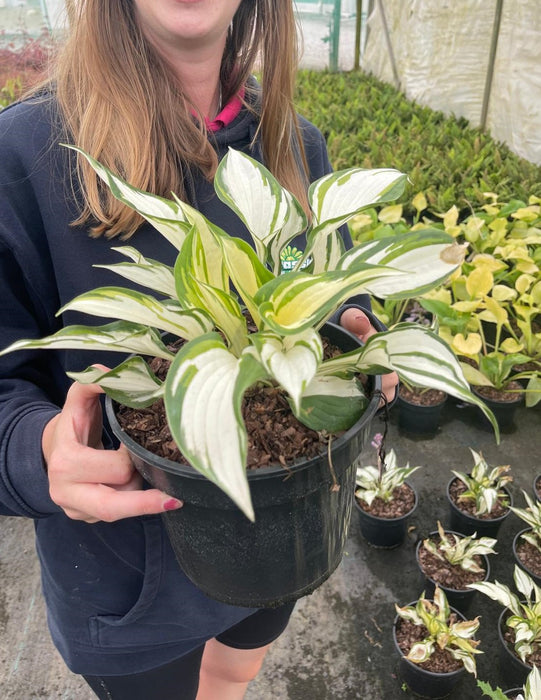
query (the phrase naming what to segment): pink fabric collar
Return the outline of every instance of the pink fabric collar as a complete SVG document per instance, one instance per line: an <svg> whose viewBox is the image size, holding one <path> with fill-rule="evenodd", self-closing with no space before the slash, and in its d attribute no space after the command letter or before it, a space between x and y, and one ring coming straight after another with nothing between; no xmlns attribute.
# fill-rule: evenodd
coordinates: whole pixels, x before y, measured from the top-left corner
<svg viewBox="0 0 541 700"><path fill-rule="evenodd" d="M229 124L237 117L240 112L242 107L242 101L245 94L245 90L243 87L228 103L212 121L205 117L205 123L209 131L216 132Z"/></svg>

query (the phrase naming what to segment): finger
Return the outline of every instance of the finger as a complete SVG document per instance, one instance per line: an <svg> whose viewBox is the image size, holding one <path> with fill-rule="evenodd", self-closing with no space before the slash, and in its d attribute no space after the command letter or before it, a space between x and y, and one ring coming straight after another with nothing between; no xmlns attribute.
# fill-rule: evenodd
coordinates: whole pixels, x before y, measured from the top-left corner
<svg viewBox="0 0 541 700"><path fill-rule="evenodd" d="M72 491L69 505L64 509L69 518L91 522L103 521L108 522L113 522L124 518L155 514L178 509L183 505L182 501L174 498L156 489L131 491L119 491L103 484L81 485L76 491Z"/></svg>
<svg viewBox="0 0 541 700"><path fill-rule="evenodd" d="M340 320L340 324L347 330L364 340L376 332L372 325L367 315L359 309L353 308L348 308L342 314Z"/></svg>
<svg viewBox="0 0 541 700"><path fill-rule="evenodd" d="M85 385L75 382L69 389L63 411L65 416L70 418L71 425L66 421L65 429L72 432L74 438L83 445L96 444L101 437L102 416L99 398L103 391L99 385L95 384Z"/></svg>

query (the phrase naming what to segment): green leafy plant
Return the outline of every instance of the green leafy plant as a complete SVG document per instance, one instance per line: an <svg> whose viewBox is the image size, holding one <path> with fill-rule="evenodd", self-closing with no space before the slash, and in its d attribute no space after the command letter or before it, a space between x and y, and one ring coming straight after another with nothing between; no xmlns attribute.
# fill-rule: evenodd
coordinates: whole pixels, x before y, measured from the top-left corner
<svg viewBox="0 0 541 700"><path fill-rule="evenodd" d="M459 501L466 501L470 500L475 502L475 514L480 515L491 512L498 501L504 506L508 506L508 497L504 489L505 485L512 482L513 478L510 474L510 465L504 465L490 468L483 455L470 448L474 461L474 466L470 474L453 470L452 473L466 486L466 490L460 494Z"/></svg>
<svg viewBox="0 0 541 700"><path fill-rule="evenodd" d="M472 620L465 620L457 619L451 612L446 596L440 588L436 585L433 600L426 600L424 592L420 597L416 604L403 607L395 606L398 616L403 619L411 622L415 625L425 627L427 633L422 641L414 643L405 658L414 663L420 664L428 660L437 648L448 650L452 657L462 663L467 671L476 675L476 665L475 654L483 653L475 647L480 643L473 638L479 626L479 617Z"/></svg>
<svg viewBox="0 0 541 700"><path fill-rule="evenodd" d="M422 546L435 557L443 561L447 561L454 566L460 566L463 570L479 573L484 570L475 561L476 556L496 553L493 548L497 541L496 539L485 537L476 539L476 535L459 537L451 533L446 533L443 528L439 520L437 524L439 539L438 544L429 538L424 540Z"/></svg>
<svg viewBox="0 0 541 700"><path fill-rule="evenodd" d="M528 507L525 509L514 507L509 508L529 526L530 530L522 534L521 538L533 546L541 552L541 503L533 501L526 491L522 491Z"/></svg>
<svg viewBox="0 0 541 700"><path fill-rule="evenodd" d="M364 501L370 506L376 497L387 503L393 499L395 489L403 485L408 477L421 467L420 466L410 467L409 463L404 467L397 467L397 459L395 451L391 449L386 456L383 463L378 451L377 466L370 466L358 467L356 471L356 489L355 493L356 497Z"/></svg>
<svg viewBox="0 0 541 700"><path fill-rule="evenodd" d="M538 668L534 666L528 675L521 691L518 695L514 696L514 700L539 700L541 697L541 675ZM477 680L477 686L483 691L483 695L487 696L493 700L508 700L509 696L504 694L502 690L498 687L494 690L489 683Z"/></svg>
<svg viewBox="0 0 541 700"><path fill-rule="evenodd" d="M82 383L98 383L117 402L136 407L146 406L163 397L172 436L189 463L226 492L250 519L254 517L246 471L247 435L240 407L247 388L260 384L282 387L298 420L316 431L335 433L350 428L363 413L368 402L358 376L396 371L404 380L438 388L481 407L497 431L497 422L482 401L473 396L455 358L444 342L428 329L406 323L374 336L360 349L324 361L320 328L350 295L365 292L383 297L410 297L436 286L461 264L464 252L445 232L425 230L344 250L338 229L364 207L398 197L407 177L393 169L370 170L354 169L333 173L312 184L308 193L311 209L310 224L298 201L261 164L232 149L221 162L215 177L216 195L238 214L252 236L253 246L224 232L183 201L164 199L135 189L79 150L119 200L138 211L179 251L174 269L142 256L130 246L116 249L131 261L107 267L112 271L166 298L118 287L104 287L84 293L65 305L58 313L70 310L120 319L102 327L70 326L47 338L18 341L2 352L28 348L78 348L138 353L107 372L94 367L69 376ZM307 246L295 269L281 274L280 252L304 230ZM141 354L172 360L165 381L158 380ZM160 330L186 341L175 357L160 338ZM258 330L250 333L245 316L249 316Z"/></svg>
<svg viewBox="0 0 541 700"><path fill-rule="evenodd" d="M539 650L541 643L541 590L535 583L530 576L515 565L514 572L514 580L516 587L522 598L510 590L509 586L497 582L480 582L469 584L469 588L474 588L509 609L510 614L505 621L506 627L515 633L514 649L516 653L523 662L527 663L526 658L534 651Z"/></svg>

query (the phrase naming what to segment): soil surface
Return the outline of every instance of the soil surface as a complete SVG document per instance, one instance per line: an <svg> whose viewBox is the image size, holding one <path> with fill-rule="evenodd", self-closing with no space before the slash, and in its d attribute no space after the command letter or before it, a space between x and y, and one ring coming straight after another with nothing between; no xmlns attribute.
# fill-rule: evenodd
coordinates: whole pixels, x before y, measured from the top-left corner
<svg viewBox="0 0 541 700"><path fill-rule="evenodd" d="M521 563L532 573L541 579L541 551L530 543L520 538L516 547L516 554Z"/></svg>
<svg viewBox="0 0 541 700"><path fill-rule="evenodd" d="M445 392L433 389L411 389L407 388L402 384L399 388L399 393L400 397L409 403L421 406L434 406L443 402L446 398L446 394Z"/></svg>
<svg viewBox="0 0 541 700"><path fill-rule="evenodd" d="M363 500L356 496L356 500L360 507L366 512L376 517L391 519L402 517L411 511L415 504L415 494L412 488L406 483L394 489L391 499L387 502L378 497L373 500L370 506Z"/></svg>
<svg viewBox="0 0 541 700"><path fill-rule="evenodd" d="M455 590L465 590L468 584L484 580L486 572L484 568L484 562L482 556L475 556L474 560L478 566L482 567L484 571L478 572L474 572L465 570L458 564L453 565L446 560L442 560L438 558L421 545L418 550L418 561L421 569L428 578L445 588ZM438 546L441 541L439 535L435 534L428 538ZM446 536L455 543L462 538L447 532Z"/></svg>
<svg viewBox="0 0 541 700"><path fill-rule="evenodd" d="M495 387L487 386L475 386L475 391L482 397L496 402L509 403L521 402L523 400L522 385L517 381L513 380L506 385L504 389L496 389Z"/></svg>
<svg viewBox="0 0 541 700"><path fill-rule="evenodd" d="M490 512L479 515L475 512L475 502L473 499L463 500L459 500L460 495L467 490L465 484L456 477L451 483L449 489L449 495L454 504L462 511L473 517L483 520L490 520L498 518L506 514L509 509L507 505L507 495L503 493L502 500L498 499Z"/></svg>
<svg viewBox="0 0 541 700"><path fill-rule="evenodd" d="M423 625L414 625L411 621L400 618L397 622L396 629L396 637L399 648L406 657L414 643L424 640L428 635L428 629ZM419 667L435 673L445 673L460 670L463 666L461 662L453 658L450 652L446 649L441 649L436 645L434 652L427 661L418 664ZM455 613L451 613L449 620L450 625L458 619Z"/></svg>
<svg viewBox="0 0 541 700"><path fill-rule="evenodd" d="M292 466L301 456L303 460L315 457L327 449L328 437L309 428L298 421L292 413L283 390L270 386L257 386L247 390L244 396L242 411L248 434L247 470L273 465ZM163 399L159 400L146 409L135 409L116 404L117 418L122 429L137 443L152 453L181 464L189 464L176 445L168 426ZM163 382L170 365L170 361L154 357L149 363L151 369ZM324 357L329 358L341 354L340 349L329 344L324 340ZM168 347L173 351L177 351L182 343Z"/></svg>

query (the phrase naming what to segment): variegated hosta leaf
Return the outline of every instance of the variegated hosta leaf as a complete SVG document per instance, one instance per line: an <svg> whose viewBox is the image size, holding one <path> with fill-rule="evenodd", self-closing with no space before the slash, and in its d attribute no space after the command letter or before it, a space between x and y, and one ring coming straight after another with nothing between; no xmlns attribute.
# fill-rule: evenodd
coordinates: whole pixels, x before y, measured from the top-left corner
<svg viewBox="0 0 541 700"><path fill-rule="evenodd" d="M110 270L121 276L142 286L149 288L154 292L163 294L172 298L176 298L175 284L173 270L171 267L154 260L146 258L133 247L125 246L112 249L130 258L134 263L122 263L107 265L94 265L94 267Z"/></svg>
<svg viewBox="0 0 541 700"><path fill-rule="evenodd" d="M282 334L296 333L321 324L353 293L361 293L366 282L377 277L395 275L393 270L368 266L367 268L353 272L330 272L314 275L302 272L290 272L273 279L258 290L255 296L255 301L259 307L259 312L265 323L272 329Z"/></svg>
<svg viewBox="0 0 541 700"><path fill-rule="evenodd" d="M304 230L307 224L306 217L299 203L288 191L283 188L272 174L262 165L239 151L230 149L219 165L215 178L215 187L218 197L234 211L244 223L252 236L258 257L262 263L266 263L271 252L274 273L278 274L280 267L280 251L289 241Z"/></svg>
<svg viewBox="0 0 541 700"><path fill-rule="evenodd" d="M372 294L380 298L407 298L425 293L442 282L461 265L466 251L450 235L435 229L422 229L391 237L367 242L346 252L337 264L338 270L354 270L359 263L365 263L389 266L399 273L392 278L376 279L365 285L366 289Z"/></svg>
<svg viewBox="0 0 541 700"><path fill-rule="evenodd" d="M373 335L357 353L358 357L357 370L371 374L392 370L396 371L400 378L409 384L441 390L471 404L477 405L491 422L497 437L499 437L499 430L497 422L493 414L484 403L471 392L469 386L462 373L458 361L443 340L430 330L417 324L401 323L389 331ZM328 364L331 368L333 363L338 367L340 363L344 363L348 358L337 358L336 364L332 359Z"/></svg>
<svg viewBox="0 0 541 700"><path fill-rule="evenodd" d="M122 320L150 326L176 335L187 340L197 337L209 331L212 327L212 320L200 309L183 310L179 305L172 302L160 302L153 297L136 291L117 287L102 287L82 294L66 304L56 315L69 311L77 311L91 315L100 316L116 317Z"/></svg>
<svg viewBox="0 0 541 700"><path fill-rule="evenodd" d="M216 333L211 333L194 340L182 347L171 365L165 384L165 404L168 422L173 437L184 455L194 468L218 486L233 500L249 519L255 520L246 473L247 435L241 411L242 399L245 389L266 376L264 369L251 354L244 354L240 359L228 351L220 335Z"/></svg>
<svg viewBox="0 0 541 700"><path fill-rule="evenodd" d="M319 377L315 376L305 390L301 399L300 410L294 412L298 420L313 430L334 433L348 429L359 419L366 409L368 402L361 384L357 379L343 379L339 377Z"/></svg>
<svg viewBox="0 0 541 700"><path fill-rule="evenodd" d="M530 576L517 565L515 565L513 578L518 591L524 595L529 600L533 592L535 595L535 600L538 601L541 599L541 594L539 588Z"/></svg>
<svg viewBox="0 0 541 700"><path fill-rule="evenodd" d="M220 239L225 259L225 263L233 285L243 301L257 327L260 328L261 321L258 306L254 299L257 291L267 283L274 280L274 276L259 260L253 249L243 240L224 235Z"/></svg>
<svg viewBox="0 0 541 700"><path fill-rule="evenodd" d="M414 643L406 657L410 661L414 663L421 663L429 659L432 654L433 654L435 646L433 641L427 639L426 641Z"/></svg>
<svg viewBox="0 0 541 700"><path fill-rule="evenodd" d="M411 621L414 624L418 626L424 623L421 620L415 607L409 606L400 607L395 603L395 609L399 617L405 620Z"/></svg>
<svg viewBox="0 0 541 700"><path fill-rule="evenodd" d="M300 334L287 336L283 338L273 333L257 333L250 336L251 341L257 350L260 361L267 371L289 395L296 414L300 413L300 404L301 398L315 375L317 368L323 357L323 348L321 338L315 330L310 328Z"/></svg>
<svg viewBox="0 0 541 700"><path fill-rule="evenodd" d="M180 250L186 234L189 229L185 215L176 202L157 196L136 188L126 182L121 178L115 175L107 168L81 149L71 145L66 146L82 155L92 167L96 173L108 186L114 197L136 211L151 224L175 247Z"/></svg>
<svg viewBox="0 0 541 700"><path fill-rule="evenodd" d="M534 666L532 671L529 674L526 680L525 686L526 696L526 700L536 700L541 697L541 674L538 667Z"/></svg>
<svg viewBox="0 0 541 700"><path fill-rule="evenodd" d="M68 349L110 351L144 354L169 359L174 355L166 348L157 332L147 326L124 321L118 321L106 325L96 326L73 325L62 329L50 336L40 339L19 340L0 352L0 356L9 352L22 349Z"/></svg>
<svg viewBox="0 0 541 700"><path fill-rule="evenodd" d="M82 372L67 372L69 377L82 384L99 384L111 398L121 404L134 408L143 408L150 405L163 396L164 390L162 382L155 376L148 365L142 358L135 356L128 359L111 370L104 371L96 367L89 367Z"/></svg>
<svg viewBox="0 0 541 700"><path fill-rule="evenodd" d="M519 599L505 584L501 584L498 582L479 582L469 584L467 588L472 588L484 594L508 608L516 615L520 615L521 608Z"/></svg>
<svg viewBox="0 0 541 700"><path fill-rule="evenodd" d="M311 270L314 275L329 270L336 270L343 255L345 248L343 240L339 232L334 231L325 236L320 236L315 239L311 248L303 257L303 260L311 256L312 262Z"/></svg>
<svg viewBox="0 0 541 700"><path fill-rule="evenodd" d="M310 186L308 196L313 215L313 229L309 235L309 248L316 237L327 235L341 226L367 206L396 199L403 192L407 177L402 173L393 169L370 169L352 168L345 170L334 172L319 179Z"/></svg>

